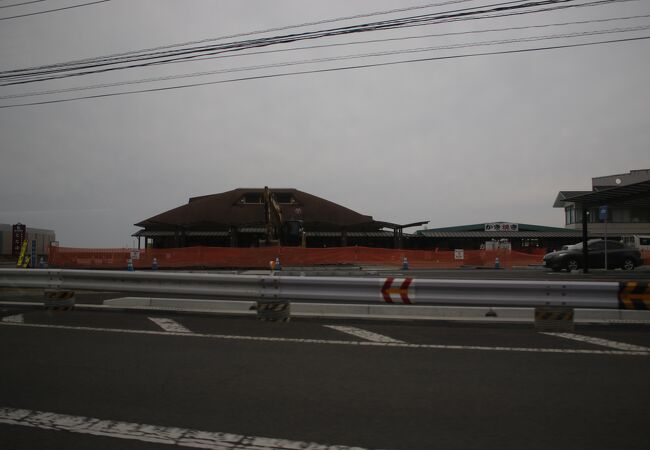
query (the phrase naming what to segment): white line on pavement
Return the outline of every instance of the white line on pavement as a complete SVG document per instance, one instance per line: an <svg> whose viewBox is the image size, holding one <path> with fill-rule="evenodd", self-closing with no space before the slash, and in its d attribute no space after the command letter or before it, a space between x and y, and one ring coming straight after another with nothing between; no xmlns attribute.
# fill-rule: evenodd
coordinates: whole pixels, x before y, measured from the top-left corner
<svg viewBox="0 0 650 450"><path fill-rule="evenodd" d="M295 449L318 450L365 450L359 447L332 446L313 443L218 432L203 431L191 429L115 421L79 416L65 415L49 412L35 411L26 409L0 408L0 423L40 428L55 431L65 431L69 432L94 435L195 448L207 448L221 450L231 449L252 450L272 450Z"/></svg>
<svg viewBox="0 0 650 450"><path fill-rule="evenodd" d="M191 331L182 325L172 319L156 317L148 317L148 319L155 323L159 326L164 330L169 332L182 333L191 333Z"/></svg>
<svg viewBox="0 0 650 450"><path fill-rule="evenodd" d="M649 352L650 348L615 341L569 333L558 333L546 332L541 334L543 334L560 337L577 341L584 342L596 345L627 351Z"/></svg>
<svg viewBox="0 0 650 450"><path fill-rule="evenodd" d="M19 323L23 323L24 322L24 318L22 314L15 314L17 315L12 315L1 318L3 322Z"/></svg>
<svg viewBox="0 0 650 450"><path fill-rule="evenodd" d="M343 326L329 325L325 325L325 327L329 328L345 333L368 340L373 342L394 343L402 343L403 341L398 340L391 338L387 336L364 330L359 328Z"/></svg>
<svg viewBox="0 0 650 450"><path fill-rule="evenodd" d="M453 350L499 351L512 352L554 353L579 354L616 355L645 356L650 356L650 351L590 350L580 349L533 348L517 347L464 346L460 345L389 343L362 341L350 341L269 337L230 335L170 332L143 330L116 329L92 327L80 327L59 325L0 322L0 326L70 330L153 335L202 338L226 340L295 343L339 345L379 347L390 347L420 349Z"/></svg>

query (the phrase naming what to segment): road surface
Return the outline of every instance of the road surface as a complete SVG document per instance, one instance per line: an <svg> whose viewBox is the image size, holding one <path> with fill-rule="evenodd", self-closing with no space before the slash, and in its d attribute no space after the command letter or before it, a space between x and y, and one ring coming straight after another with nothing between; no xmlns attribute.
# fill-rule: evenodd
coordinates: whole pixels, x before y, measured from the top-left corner
<svg viewBox="0 0 650 450"><path fill-rule="evenodd" d="M4 306L0 312L0 449L43 449L78 448L167 449L178 446L253 449L287 448L442 449L647 449L650 433L647 421L650 411L650 328L643 326L578 327L574 333L538 333L529 326L490 326L403 322L294 320L288 323L265 323L254 319L211 316L74 311L56 312Z"/></svg>

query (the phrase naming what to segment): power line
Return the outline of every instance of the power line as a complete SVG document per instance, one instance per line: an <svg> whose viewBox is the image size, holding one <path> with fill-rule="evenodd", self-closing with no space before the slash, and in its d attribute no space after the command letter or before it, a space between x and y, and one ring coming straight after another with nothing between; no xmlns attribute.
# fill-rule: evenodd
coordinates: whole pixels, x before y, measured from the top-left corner
<svg viewBox="0 0 650 450"><path fill-rule="evenodd" d="M489 9L484 9L476 11L459 10L434 14L430 14L399 19L325 30L276 37L272 38L238 42L215 46L185 49L169 52L163 52L155 54L133 56L130 60L110 62L99 62L82 66L64 68L52 66L51 70L29 71L29 69L23 69L0 72L0 79L13 80L5 85L22 84L96 73L100 73L138 67L144 67L165 62L196 58L198 53L203 55L207 51L213 52L208 54L237 51L257 47L262 47L282 43L286 43L354 33L401 28L405 26L424 25L438 23L442 20L462 18L476 14L483 14L487 12L499 12L545 5L574 2L576 0L541 0L543 1L513 2L508 2L489 5ZM631 0L599 0L597 4L611 3ZM56 73L73 71L78 70L80 72L64 73L60 75L49 75ZM151 62L161 58L177 58ZM570 5L571 7L583 6L586 4ZM117 66L117 64L130 64L125 66ZM510 3L520 3L514 5Z"/></svg>
<svg viewBox="0 0 650 450"><path fill-rule="evenodd" d="M99 94L62 99L27 103L0 106L0 109L60 103L86 99L93 99L152 92L156 92L227 83L245 81L301 75L349 70L396 65L401 64L443 60L447 60L471 57L512 54L591 46L597 45L637 41L650 39L650 35L640 37L572 44L532 48L454 55L396 61L321 69L274 74L261 75L223 80L163 87L103 94Z"/></svg>
<svg viewBox="0 0 650 450"><path fill-rule="evenodd" d="M210 38L160 46L149 48L105 55L98 58L105 59L141 53L199 44L216 41L241 37L299 28L361 18L390 14L412 10L421 9L432 8L454 4L470 2L476 0L450 0L442 2L433 3L417 6L380 11L315 21L292 25L277 27ZM81 63L95 60L96 57L70 61L62 64L66 64ZM50 66L37 66L33 69L44 67Z"/></svg>
<svg viewBox="0 0 650 450"><path fill-rule="evenodd" d="M30 4L42 2L47 0L33 0L25 2L15 4L0 6L0 10L1 9L20 6Z"/></svg>
<svg viewBox="0 0 650 450"><path fill-rule="evenodd" d="M7 17L0 18L0 20L6 20L31 16L66 10L97 4L107 2L112 0L97 0L97 1L80 4L70 6L47 10L38 12L24 14Z"/></svg>
<svg viewBox="0 0 650 450"><path fill-rule="evenodd" d="M650 14L629 16L611 18L586 20L545 24L497 28L456 32L439 33L411 36L348 42L297 47L286 49L265 50L261 51L231 54L180 61L162 62L160 65L188 62L193 62L236 57L275 53L279 53L313 49L377 43L402 41L407 40L420 39L432 37L441 37L507 31L521 30L537 28L544 28L560 26L586 24L625 20L629 20L643 18L649 18Z"/></svg>
<svg viewBox="0 0 650 450"><path fill-rule="evenodd" d="M379 26L397 26L401 24L420 20L424 17L431 18L446 14L457 13L475 9L480 7L463 8L435 14L429 14L349 26L316 31L249 40L239 41L218 45L185 48L173 51L161 52L130 52L131 56L103 57L88 58L77 62L69 62L0 72L0 78L33 76L41 74L72 70L122 63L147 60L208 51L217 49L250 48L254 46L267 46L276 43L296 42L296 40L313 39L325 36L330 36L355 32L374 31ZM488 5L486 7L499 7L505 5L531 2L531 0L518 0ZM572 2L577 0L543 0L542 3L551 2L551 3Z"/></svg>
<svg viewBox="0 0 650 450"><path fill-rule="evenodd" d="M464 48L499 45L555 39L574 38L598 35L630 32L650 30L650 25L618 28L536 36L494 40L470 43L450 44L438 46L358 54L347 55L276 63L190 73L186 74L172 75L111 83L105 83L86 86L0 96L0 99L9 99L56 94L129 85L196 77L237 72L292 66L297 65L339 61L372 57L400 55L404 54Z"/></svg>

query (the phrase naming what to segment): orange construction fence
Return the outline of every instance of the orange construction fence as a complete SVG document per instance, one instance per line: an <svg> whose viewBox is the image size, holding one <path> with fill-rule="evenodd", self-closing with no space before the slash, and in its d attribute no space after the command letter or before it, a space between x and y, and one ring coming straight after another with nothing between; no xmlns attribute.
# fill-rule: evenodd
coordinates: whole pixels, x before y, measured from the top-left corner
<svg viewBox="0 0 650 450"><path fill-rule="evenodd" d="M284 247L237 248L225 247L197 247L139 250L127 249L93 249L69 248L54 246L50 248L49 263L50 267L88 269L114 269L127 270L127 260L133 256L134 269L151 269L155 257L159 268L257 268L268 269L270 261L279 256L282 266L305 266L347 264L401 267L405 256L408 260L410 268L457 268L461 266L479 266L494 267L497 256L502 269L517 266L538 265L542 263L543 249L537 249L530 253L505 250L488 251L484 250L465 250L463 260L455 259L454 251L420 250L407 250L359 247L316 248Z"/></svg>

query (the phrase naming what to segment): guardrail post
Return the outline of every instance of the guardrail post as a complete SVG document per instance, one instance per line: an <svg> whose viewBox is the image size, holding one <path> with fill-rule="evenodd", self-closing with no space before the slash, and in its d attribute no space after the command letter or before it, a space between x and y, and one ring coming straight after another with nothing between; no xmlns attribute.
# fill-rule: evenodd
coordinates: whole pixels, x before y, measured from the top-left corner
<svg viewBox="0 0 650 450"><path fill-rule="evenodd" d="M257 302L257 319L264 321L279 321L288 322L290 319L290 300L279 298L280 278L272 276L270 277L261 277L261 283L260 298Z"/></svg>
<svg viewBox="0 0 650 450"><path fill-rule="evenodd" d="M569 307L556 306L535 307L535 329L538 331L574 331L574 309Z"/></svg>
<svg viewBox="0 0 650 450"><path fill-rule="evenodd" d="M63 310L65 311L74 309L75 301L75 295L74 291L68 290L45 289L44 294L44 305L47 310Z"/></svg>

